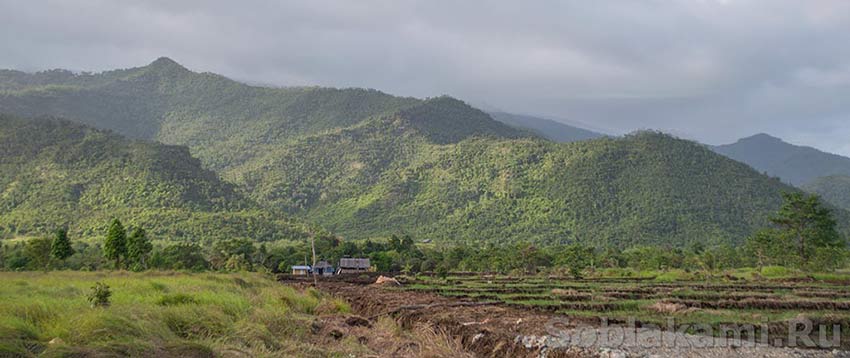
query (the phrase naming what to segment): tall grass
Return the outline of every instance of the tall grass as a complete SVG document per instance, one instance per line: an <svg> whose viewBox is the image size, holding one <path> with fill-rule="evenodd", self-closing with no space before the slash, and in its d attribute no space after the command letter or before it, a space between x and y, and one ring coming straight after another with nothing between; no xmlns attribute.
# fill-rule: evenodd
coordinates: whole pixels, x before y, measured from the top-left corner
<svg viewBox="0 0 850 358"><path fill-rule="evenodd" d="M324 356L328 353L304 343L304 337L315 312L333 313L348 310L347 306L338 300L323 296L317 292L300 292L256 274L191 274L168 272L131 273L127 272L81 272L19 273L1 272L0 280L0 356L167 356L213 357L229 352L241 352L256 356ZM111 306L104 308L91 308L85 296L96 282L103 282L112 289Z"/></svg>

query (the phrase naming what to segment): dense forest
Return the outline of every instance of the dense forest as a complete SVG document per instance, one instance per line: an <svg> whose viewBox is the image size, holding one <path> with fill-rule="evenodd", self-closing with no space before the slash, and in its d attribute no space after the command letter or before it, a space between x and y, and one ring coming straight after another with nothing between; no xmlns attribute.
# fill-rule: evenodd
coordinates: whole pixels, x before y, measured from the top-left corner
<svg viewBox="0 0 850 358"><path fill-rule="evenodd" d="M817 178L803 186L803 190L820 195L824 200L846 210L850 210L850 176L842 175L834 175Z"/></svg>
<svg viewBox="0 0 850 358"><path fill-rule="evenodd" d="M116 269L143 270L248 271L287 273L291 265L308 265L316 252L316 259L335 263L344 257L369 257L375 270L384 272L445 275L452 271L466 271L521 275L541 273L579 278L587 275L619 277L640 276L650 278L693 279L741 269L752 274L783 275L791 268L800 272L825 272L845 267L849 258L846 238L839 233L832 210L823 204L817 196L796 192L783 194L783 202L779 209L762 222L758 231L747 237L743 245L691 243L684 247L669 245L635 245L622 249L612 246L596 247L583 243L538 246L528 242L498 243L454 243L427 244L409 235L392 235L385 239L347 240L325 233L314 233L309 240L259 242L246 238L222 239L204 244L181 242L152 242L143 226L126 227L117 219L111 219L102 241L82 240L71 235L64 229L58 229L49 237L39 237L24 241L0 242L0 270L41 270L62 269L85 270Z"/></svg>
<svg viewBox="0 0 850 358"><path fill-rule="evenodd" d="M269 153L263 167L245 169L243 179L255 199L313 219L331 231L355 238L380 237L399 230L421 237L452 241L504 243L522 241L551 244L576 242L624 247L637 244L739 243L782 202L780 192L796 190L693 143L657 133L644 132L617 139L601 139L570 144L558 144L535 139L507 140L471 139L448 145L434 145L421 136L402 131L403 125L389 121L376 121L370 125L300 141L282 151Z"/></svg>
<svg viewBox="0 0 850 358"><path fill-rule="evenodd" d="M304 226L285 217L292 216L349 239L385 238L402 233L424 240L477 245L525 242L543 245L580 243L598 247L628 247L645 244L684 247L695 243L741 245L782 202L781 192L797 190L695 143L658 133L641 132L620 138L604 138L560 144L497 121L489 115L449 96L424 99L395 97L374 90L315 88L272 88L248 86L214 74L193 72L163 57L148 66L93 74L54 70L32 74L0 70L0 110L26 116L57 115L132 138L157 141L168 145L120 139L117 135L86 129L79 143L65 143L76 137L64 133L33 150L38 156L10 157L16 169L3 176L4 204L1 214L5 237L47 232L57 225L69 225L72 233L91 233L117 214L149 229L150 235L201 238L244 237L266 241L297 236ZM4 138L20 137L15 130L40 131L16 124ZM846 233L847 211L837 210L841 230ZM59 160L46 154L53 151L78 156ZM110 138L100 143L87 137Z"/></svg>
<svg viewBox="0 0 850 358"><path fill-rule="evenodd" d="M148 228L150 234L157 239L210 240L238 237L249 237L260 241L303 238L308 227L279 213L263 209L242 195L234 185L221 181L215 173L202 168L200 161L190 156L188 148L127 139L116 134L53 118L21 118L0 114L0 238L41 235L66 226L73 235L100 236L111 217L132 218L132 224Z"/></svg>

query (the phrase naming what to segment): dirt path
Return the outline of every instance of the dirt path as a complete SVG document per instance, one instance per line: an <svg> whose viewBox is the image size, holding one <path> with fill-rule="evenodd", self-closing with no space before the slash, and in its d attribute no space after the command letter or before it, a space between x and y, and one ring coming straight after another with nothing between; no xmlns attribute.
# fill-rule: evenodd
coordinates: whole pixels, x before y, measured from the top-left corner
<svg viewBox="0 0 850 358"><path fill-rule="evenodd" d="M734 344L738 347L706 347L702 345L706 337L668 332L652 331L626 336L625 342L613 346L585 338L594 335L600 336L609 332L598 329L598 320L576 320L560 315L507 306L502 304L444 297L430 293L401 291L388 286L373 285L374 277L356 278L327 280L319 282L318 289L348 300L355 315L344 319L358 321L360 326L340 323L341 318L332 318L330 324L340 334L367 334L362 340L369 340L367 331L361 329L369 322L375 322L389 316L407 330L423 326L431 327L453 338L459 349L478 357L765 357L850 357L846 352L823 350L805 350L758 345ZM307 284L294 278L284 283L298 285ZM676 344L658 344L651 339L659 339ZM575 345L577 337L585 337L581 345ZM639 340L643 337L650 337L646 343ZM387 356L406 356L400 353ZM406 345L422 344L413 342Z"/></svg>

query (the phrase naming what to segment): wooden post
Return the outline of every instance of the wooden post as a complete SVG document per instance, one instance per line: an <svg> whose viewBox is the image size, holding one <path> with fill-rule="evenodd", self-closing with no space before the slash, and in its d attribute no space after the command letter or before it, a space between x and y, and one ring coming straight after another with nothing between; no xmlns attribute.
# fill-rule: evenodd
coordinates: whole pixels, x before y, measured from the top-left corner
<svg viewBox="0 0 850 358"><path fill-rule="evenodd" d="M317 287L317 283L316 268L315 270L316 264L316 260L315 239L315 234L313 234L309 237L311 237L311 241L312 259L311 273L314 279L314 286Z"/></svg>

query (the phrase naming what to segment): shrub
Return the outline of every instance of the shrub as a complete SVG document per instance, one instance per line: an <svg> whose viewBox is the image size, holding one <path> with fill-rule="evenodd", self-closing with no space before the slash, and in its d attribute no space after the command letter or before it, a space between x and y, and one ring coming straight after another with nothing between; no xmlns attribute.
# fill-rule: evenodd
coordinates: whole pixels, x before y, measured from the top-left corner
<svg viewBox="0 0 850 358"><path fill-rule="evenodd" d="M682 270L669 270L671 271L664 272L655 277L655 281L660 282L666 282L685 281L694 279L694 275L689 273Z"/></svg>
<svg viewBox="0 0 850 358"><path fill-rule="evenodd" d="M766 266L761 269L761 275L768 278L775 277L780 277L785 276L789 274L789 270L785 267L781 266Z"/></svg>
<svg viewBox="0 0 850 358"><path fill-rule="evenodd" d="M108 307L110 304L110 298L112 294L108 285L100 282L96 282L94 287L92 287L87 299L90 304L92 308L99 307Z"/></svg>

